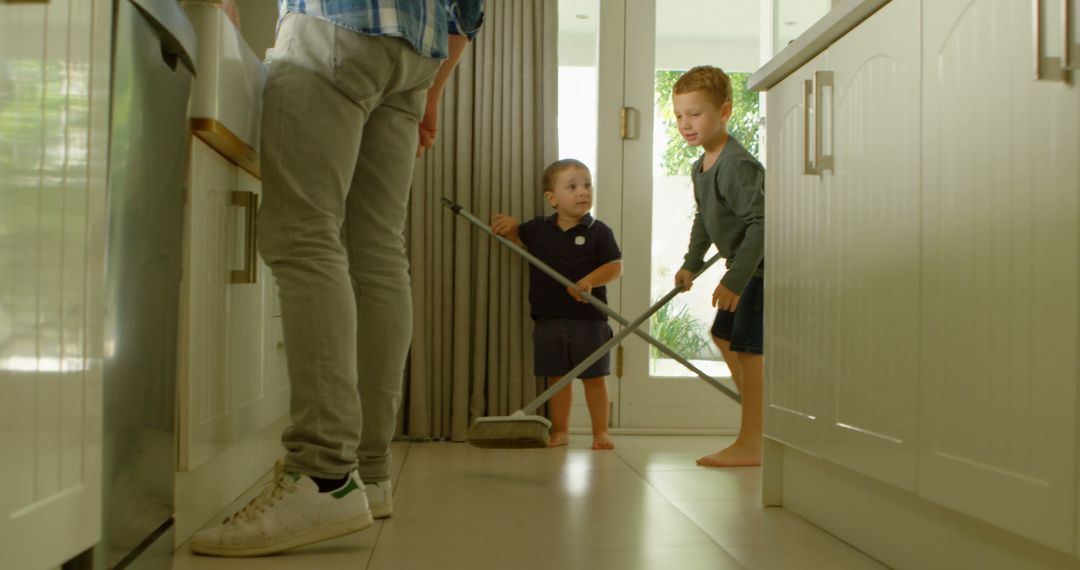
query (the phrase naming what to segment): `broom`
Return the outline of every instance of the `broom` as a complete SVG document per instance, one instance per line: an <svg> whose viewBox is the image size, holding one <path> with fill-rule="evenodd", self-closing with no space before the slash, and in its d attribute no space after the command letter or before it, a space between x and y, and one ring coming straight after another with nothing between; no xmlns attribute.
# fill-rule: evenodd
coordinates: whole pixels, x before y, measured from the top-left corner
<svg viewBox="0 0 1080 570"><path fill-rule="evenodd" d="M508 416L478 417L466 435L467 442L477 447L490 448L523 448L546 447L549 440L550 420L534 414L540 407L623 340L634 333L658 311L684 290L677 286L655 303L643 314L628 324L621 316L617 317L626 324L622 330L562 377L559 382L550 387L523 408ZM497 235L457 204L444 198L443 203L453 211L486 230L501 242L510 246L528 260L547 272L558 281L570 287L574 285L534 257L508 240ZM694 278L703 273L721 258L716 254L695 274ZM610 315L615 312L593 297L590 302ZM650 337L657 345L664 346Z"/></svg>
<svg viewBox="0 0 1080 570"><path fill-rule="evenodd" d="M565 287L574 288L575 284L523 248L503 237L496 234L485 224L454 201L442 198L443 205L509 248ZM723 393L737 403L741 403L741 396L699 368L662 342L641 329L635 329L634 333L669 357L696 374L709 385ZM628 326L630 321L587 292L580 292L581 296L593 306L623 326ZM718 253L707 262L705 266L694 275L694 279L720 259Z"/></svg>

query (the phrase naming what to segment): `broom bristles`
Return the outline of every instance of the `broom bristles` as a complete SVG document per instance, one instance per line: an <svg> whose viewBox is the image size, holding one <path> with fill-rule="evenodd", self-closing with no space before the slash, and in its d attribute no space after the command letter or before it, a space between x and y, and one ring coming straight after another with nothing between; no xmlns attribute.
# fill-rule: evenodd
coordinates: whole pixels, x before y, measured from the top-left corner
<svg viewBox="0 0 1080 570"><path fill-rule="evenodd" d="M541 416L529 415L519 413L511 416L491 417L480 417L470 428L466 436L466 440L469 444L483 448L540 448L547 447L549 439L550 422Z"/></svg>

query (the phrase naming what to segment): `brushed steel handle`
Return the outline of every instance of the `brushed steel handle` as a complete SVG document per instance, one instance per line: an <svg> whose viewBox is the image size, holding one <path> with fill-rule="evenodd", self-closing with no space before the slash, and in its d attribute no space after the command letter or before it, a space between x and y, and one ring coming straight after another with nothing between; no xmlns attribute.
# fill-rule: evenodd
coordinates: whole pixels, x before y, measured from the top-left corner
<svg viewBox="0 0 1080 570"><path fill-rule="evenodd" d="M1062 63L1063 70L1073 70L1080 69L1080 65L1076 64L1072 58L1072 51L1073 26L1071 8L1070 8L1072 0L1062 0L1062 46L1063 50Z"/></svg>
<svg viewBox="0 0 1080 570"><path fill-rule="evenodd" d="M810 146L811 141L810 134L811 120L810 122L811 102L813 98L814 87L812 78L804 81L803 100L804 113L803 122L804 129L803 148L804 175L813 175L820 174L811 159Z"/></svg>
<svg viewBox="0 0 1080 570"><path fill-rule="evenodd" d="M1036 81L1067 81L1065 67L1068 63L1069 53L1069 11L1068 6L1069 0L1063 0L1063 42L1065 49L1063 58L1048 57L1043 54L1043 17L1044 7L1043 0L1033 0L1033 50Z"/></svg>
<svg viewBox="0 0 1080 570"><path fill-rule="evenodd" d="M252 284L257 283L257 226L256 221L258 201L258 194L248 191L232 191L231 196L231 205L245 208L245 257L244 268L239 270L231 270L230 275L230 284Z"/></svg>
<svg viewBox="0 0 1080 570"><path fill-rule="evenodd" d="M832 71L815 71L813 85L814 83L815 139L815 169L817 174L821 174L826 170L833 170L834 157L831 151L831 144L829 154L824 153L824 109L822 93L825 87L830 89L835 100L834 83L834 75ZM830 124L830 134L832 133Z"/></svg>
<svg viewBox="0 0 1080 570"><path fill-rule="evenodd" d="M637 131L634 127L636 116L636 109L631 107L620 107L620 138L623 140L636 140L638 137Z"/></svg>
<svg viewBox="0 0 1080 570"><path fill-rule="evenodd" d="M1042 73L1042 0L1033 0L1033 39L1034 70L1035 81L1043 80Z"/></svg>

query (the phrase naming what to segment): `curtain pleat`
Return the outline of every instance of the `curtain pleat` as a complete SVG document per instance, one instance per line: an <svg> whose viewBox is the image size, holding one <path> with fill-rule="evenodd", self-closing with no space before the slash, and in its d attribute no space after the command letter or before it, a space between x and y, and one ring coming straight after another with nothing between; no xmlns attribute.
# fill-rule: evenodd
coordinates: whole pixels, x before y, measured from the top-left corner
<svg viewBox="0 0 1080 570"><path fill-rule="evenodd" d="M497 212L507 213L523 221L544 213L540 179L543 167L557 159L557 3L544 0L501 0L486 3L485 24L463 57L442 98L437 144L417 164L412 190L408 236L414 307L414 331L399 433L412 438L464 440L468 426L477 416L509 414L535 397L542 387L532 373L532 329L526 290L528 265L522 259L440 205L443 197L452 198L484 221Z"/></svg>

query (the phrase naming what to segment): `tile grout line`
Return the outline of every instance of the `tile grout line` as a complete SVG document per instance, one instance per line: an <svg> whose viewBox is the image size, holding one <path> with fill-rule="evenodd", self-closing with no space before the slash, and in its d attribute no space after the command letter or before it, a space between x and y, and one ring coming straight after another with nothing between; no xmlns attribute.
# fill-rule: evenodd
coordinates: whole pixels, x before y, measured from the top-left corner
<svg viewBox="0 0 1080 570"><path fill-rule="evenodd" d="M620 454L617 447L614 451L617 457L633 472L644 481L646 485L663 498L671 506L712 542L722 551L740 566L744 566L734 556L734 555L720 544L696 521L685 512L678 505L659 489L653 485L651 481L640 471L639 471Z"/></svg>
<svg viewBox="0 0 1080 570"><path fill-rule="evenodd" d="M391 477L392 481L391 485L392 489L391 499L397 490L397 485L406 467L411 449L411 442L407 442L407 446L403 456L401 468L398 472L396 477ZM369 558L365 566L365 570L370 570L372 564L375 558L375 551L378 546L382 531L388 519L383 519L379 524L375 539L373 542Z"/></svg>

